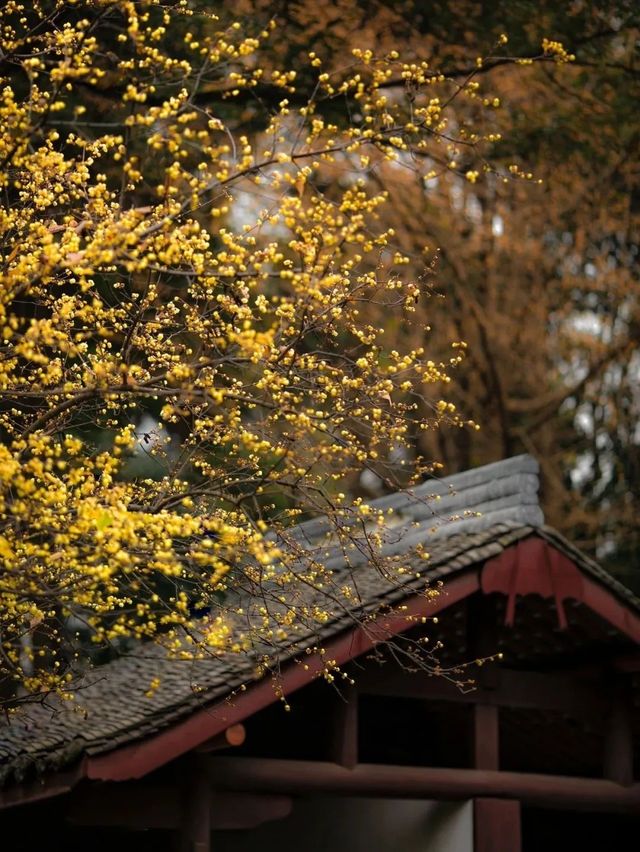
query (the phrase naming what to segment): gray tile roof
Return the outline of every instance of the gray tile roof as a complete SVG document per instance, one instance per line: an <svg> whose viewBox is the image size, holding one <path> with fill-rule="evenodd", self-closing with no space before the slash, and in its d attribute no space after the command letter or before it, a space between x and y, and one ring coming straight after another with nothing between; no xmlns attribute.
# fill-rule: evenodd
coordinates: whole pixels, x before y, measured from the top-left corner
<svg viewBox="0 0 640 852"><path fill-rule="evenodd" d="M430 479L418 486L370 501L369 505L376 510L393 510L399 521L405 521L404 530L411 530L416 539L450 536L459 531L470 532L487 528L502 521L512 521L537 527L544 523L544 517L538 502L539 478L539 465L532 456L524 454L447 477ZM313 546L329 529L326 521L321 518L302 523L288 534L300 542ZM420 529L415 529L415 522L420 523Z"/></svg>
<svg viewBox="0 0 640 852"><path fill-rule="evenodd" d="M63 703L54 709L36 705L4 726L0 734L0 781L9 782L73 764L82 754L95 755L160 731L207 704L224 698L237 688L256 679L252 658L229 655L193 662L169 660L160 649L151 644L128 656L91 671L76 703ZM640 612L640 602L622 585L569 544L562 536L542 525L542 515L534 499L537 492L537 465L529 456L521 456L451 477L443 482L428 482L410 492L403 492L372 502L372 506L393 509L401 522L392 528L384 549L404 556L413 570L404 581L386 579L376 570L359 569L349 575L357 580L362 613L377 611L380 606L398 602L431 581L453 576L496 555L518 541L534 534L543 537L572 558L580 567ZM327 640L353 624L353 613L343 612L323 627L320 635L309 635L279 650L280 662L297 655L305 644ZM311 521L295 529L295 537L309 547L321 540L327 529L320 521ZM427 542L431 558L426 562L411 551L418 542ZM446 524L446 515L459 515L465 510L484 514ZM161 684L151 699L144 695L154 677L160 678ZM429 495L441 494L437 514Z"/></svg>

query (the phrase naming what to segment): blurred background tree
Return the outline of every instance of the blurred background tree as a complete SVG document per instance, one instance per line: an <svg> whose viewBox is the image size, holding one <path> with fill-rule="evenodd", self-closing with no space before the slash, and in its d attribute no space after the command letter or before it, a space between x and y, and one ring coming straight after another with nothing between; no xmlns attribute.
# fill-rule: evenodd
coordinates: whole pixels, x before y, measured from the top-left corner
<svg viewBox="0 0 640 852"><path fill-rule="evenodd" d="M390 169L386 163L372 164L370 179L382 188L403 186L385 215L396 231L397 244L411 258L417 275L423 270L423 244L438 252L436 291L423 310L441 349L453 335L469 342L469 358L452 394L464 412L483 426L479 434L463 430L415 435L415 450L440 459L451 472L523 451L534 453L543 467L547 521L635 588L640 589L640 319L638 254L640 205L639 184L640 10L637 3L614 0L595 2L475 2L459 0L440 2L341 1L324 4L305 2L246 2L241 8L246 15L275 15L288 39L274 42L275 53L295 64L310 49L338 68L346 46L365 44L383 52L394 45L462 83L473 73L482 83L484 97L498 98L497 129L507 131L490 152L492 162L527 171L534 163L536 183L504 182L495 176L474 184L464 179L467 159L464 146L458 146L459 167L424 180L424 169ZM526 65L545 37L563 42L576 59L568 68L549 63ZM509 36L508 54L523 60L519 65L488 58L479 69L470 57L484 54L503 32ZM368 477L353 487L366 491L376 483Z"/></svg>

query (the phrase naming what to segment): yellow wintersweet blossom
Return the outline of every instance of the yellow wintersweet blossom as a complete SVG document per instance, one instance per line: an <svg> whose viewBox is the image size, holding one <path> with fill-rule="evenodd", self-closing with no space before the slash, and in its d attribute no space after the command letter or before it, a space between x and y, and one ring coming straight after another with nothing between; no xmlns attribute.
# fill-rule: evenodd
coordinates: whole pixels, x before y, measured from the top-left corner
<svg viewBox="0 0 640 852"><path fill-rule="evenodd" d="M95 648L115 649L130 641L152 638L179 656L267 651L330 620L341 607L352 606L353 590L288 530L305 516L325 516L330 543L344 554L367 547L371 564L381 565L379 532L367 533L356 549L353 531L384 526L368 505L351 503L345 494L363 470L371 469L388 488L423 477L430 465L408 454L414 432L463 422L446 401L429 402L428 386L444 384L464 353L460 346L442 363L427 359L423 346L389 350L384 336L389 315L408 330L427 285L402 275L408 259L379 218L388 193L372 191L367 175L382 161L430 177L459 163L461 181L489 173L481 147L496 137L462 127L458 146L447 120L461 91L475 96L476 83L448 81L425 62L404 62L395 51L379 59L370 50L356 51L345 70L317 73L322 62L313 54L305 73L315 80L307 96L292 69L271 70L266 80L259 53L274 29L219 22L206 6L156 0L7 0L0 12L0 441L0 633L3 694L72 693L74 679ZM339 198L321 192L328 172L341 187ZM332 104L351 102L342 119ZM262 92L277 100L262 111ZM544 51L563 57L555 42Z"/></svg>

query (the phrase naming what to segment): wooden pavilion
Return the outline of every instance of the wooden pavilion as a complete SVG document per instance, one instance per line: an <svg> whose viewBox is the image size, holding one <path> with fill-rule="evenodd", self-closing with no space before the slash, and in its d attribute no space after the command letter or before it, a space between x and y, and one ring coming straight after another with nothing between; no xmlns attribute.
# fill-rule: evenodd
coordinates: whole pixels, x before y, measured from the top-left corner
<svg viewBox="0 0 640 852"><path fill-rule="evenodd" d="M7 722L0 735L0 819L10 850L171 850L243 852L255 849L357 850L419 852L553 852L570 846L589 852L608 844L619 850L636 848L640 824L640 784L633 770L640 765L640 600L543 522L537 501L537 466L530 457L522 456L452 477L443 487L440 515L463 506L482 516L440 526L417 490L381 499L403 522L393 545L411 561L416 542L429 541L430 561L417 563L429 578L443 583L443 593L432 602L416 590L414 573L402 588L364 570L361 594L364 608L387 604L386 613L365 630L347 618L328 624L320 638L326 654L356 681L336 690L318 677L322 663L282 648L278 684L292 706L285 713L271 677L256 677L250 661L208 660L187 667L154 651L108 663L81 694L86 715L67 708L35 708L22 720ZM390 638L418 641L425 631L443 643L442 664L451 665L500 653L501 657L474 670L475 688L466 690L425 670L410 671ZM151 675L162 679L155 698L144 697ZM314 522L300 528L300 535L314 536ZM439 625L421 622L439 613Z"/></svg>

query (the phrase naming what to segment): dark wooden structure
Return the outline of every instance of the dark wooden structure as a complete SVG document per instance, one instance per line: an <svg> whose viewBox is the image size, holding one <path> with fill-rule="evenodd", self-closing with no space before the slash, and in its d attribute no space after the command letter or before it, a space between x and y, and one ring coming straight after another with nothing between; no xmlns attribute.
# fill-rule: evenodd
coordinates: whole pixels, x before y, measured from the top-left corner
<svg viewBox="0 0 640 852"><path fill-rule="evenodd" d="M570 845L588 852L619 831L615 849L635 849L640 828L640 601L549 528L501 522L474 533L445 537L434 545L429 570L444 583L443 593L433 602L407 588L371 628L332 625L322 639L326 652L356 684L330 685L317 678L322 664L310 656L305 667L295 656L283 663L278 684L292 705L286 713L270 679L252 680L249 671L214 672L194 697L192 672L188 689L172 675L171 663L121 661L110 666L111 686L89 687L86 699L90 712L85 722L37 715L29 731L8 730L1 743L6 782L0 797L4 830L19 838L11 849L110 849L214 851L263 847L264 826L287 826L303 802L391 800L467 802L472 811L474 852L553 852ZM441 663L445 667L499 653L501 658L464 672L475 679L474 689L457 687L450 677L410 670L387 640L403 635L414 642L426 633L442 642ZM160 666L170 683L158 706L137 700L145 672ZM420 619L440 613L437 627Z"/></svg>

